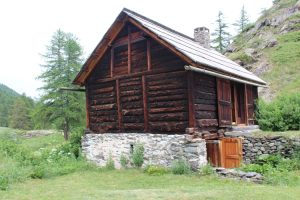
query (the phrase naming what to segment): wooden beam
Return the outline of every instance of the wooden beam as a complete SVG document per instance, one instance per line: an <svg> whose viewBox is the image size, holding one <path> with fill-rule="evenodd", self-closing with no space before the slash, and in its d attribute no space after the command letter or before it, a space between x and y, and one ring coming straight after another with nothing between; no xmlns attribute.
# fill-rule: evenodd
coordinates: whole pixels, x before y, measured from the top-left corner
<svg viewBox="0 0 300 200"><path fill-rule="evenodd" d="M180 71L177 69L155 69L155 70L139 72L133 73L129 75L130 74L119 75L111 78L99 79L94 82L97 83L101 83L106 82L113 81L117 79L122 79L132 77L136 77L144 75L153 75L165 73L175 73L182 74L182 75L186 73L186 71Z"/></svg>
<svg viewBox="0 0 300 200"><path fill-rule="evenodd" d="M128 74L132 73L131 72L131 28L132 27L128 26Z"/></svg>
<svg viewBox="0 0 300 200"><path fill-rule="evenodd" d="M116 90L116 97L117 103L118 119L118 125L119 131L122 131L123 130L122 121L121 103L120 102L120 92L119 88L120 90L119 83L120 85L119 80L120 79L116 79L116 86L115 84Z"/></svg>
<svg viewBox="0 0 300 200"><path fill-rule="evenodd" d="M195 114L194 97L194 73L192 71L188 71L187 73L188 91L188 100L189 118L189 128L195 128Z"/></svg>
<svg viewBox="0 0 300 200"><path fill-rule="evenodd" d="M147 99L147 92L146 83L146 79L145 75L142 75L142 83L143 99L143 107L144 111L143 109L144 117L144 130L146 131L150 130L148 128L148 114Z"/></svg>
<svg viewBox="0 0 300 200"><path fill-rule="evenodd" d="M147 69L149 72L152 68L151 63L151 46L150 39L147 39Z"/></svg>
<svg viewBox="0 0 300 200"><path fill-rule="evenodd" d="M238 119L238 107L237 96L237 92L236 85L235 82L233 87L234 89L233 93L234 91L234 105L235 119L236 124L239 124Z"/></svg>
<svg viewBox="0 0 300 200"><path fill-rule="evenodd" d="M111 48L111 52L110 57L111 55L110 64L110 75L112 79L113 76L113 72L114 68L113 70L114 66L114 48Z"/></svg>
<svg viewBox="0 0 300 200"><path fill-rule="evenodd" d="M140 31L138 32L131 33L130 38L131 36L131 43L133 43L144 40L146 39L143 32ZM119 47L125 45L129 44L128 43L128 36L128 35L115 40L112 44L112 47Z"/></svg>
<svg viewBox="0 0 300 200"><path fill-rule="evenodd" d="M89 116L90 118L89 113L89 102L88 97L89 97L88 93L88 89L87 86L85 91L86 101L86 128L89 129L90 128L89 121Z"/></svg>
<svg viewBox="0 0 300 200"><path fill-rule="evenodd" d="M87 91L83 88L74 88L62 87L58 89L61 91L69 91L80 92L84 92Z"/></svg>
<svg viewBox="0 0 300 200"><path fill-rule="evenodd" d="M249 124L248 119L248 99L247 90L247 86L248 85L244 84L244 95L245 109L245 124L248 125Z"/></svg>

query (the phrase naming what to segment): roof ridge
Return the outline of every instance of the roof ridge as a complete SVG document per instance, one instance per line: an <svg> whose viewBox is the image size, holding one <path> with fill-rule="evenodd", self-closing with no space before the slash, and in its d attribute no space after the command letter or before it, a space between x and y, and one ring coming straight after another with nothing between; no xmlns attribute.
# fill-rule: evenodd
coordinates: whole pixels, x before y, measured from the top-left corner
<svg viewBox="0 0 300 200"><path fill-rule="evenodd" d="M177 34L181 36L191 40L195 42L194 38L188 36L171 28L164 25L156 21L142 15L126 8L123 8L122 12L128 12L137 16L143 19L155 24L164 28L167 29L167 30Z"/></svg>

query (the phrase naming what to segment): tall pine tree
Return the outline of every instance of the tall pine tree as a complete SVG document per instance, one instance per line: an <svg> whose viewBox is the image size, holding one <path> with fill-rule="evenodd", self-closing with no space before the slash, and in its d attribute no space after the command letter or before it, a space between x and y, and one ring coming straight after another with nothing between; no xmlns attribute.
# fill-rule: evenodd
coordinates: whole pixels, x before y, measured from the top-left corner
<svg viewBox="0 0 300 200"><path fill-rule="evenodd" d="M237 22L232 25L236 26L239 32L243 32L249 23L249 18L245 9L244 4L241 10L240 15L240 16L239 20L235 21Z"/></svg>
<svg viewBox="0 0 300 200"><path fill-rule="evenodd" d="M220 11L219 10L217 21L216 19L217 25L217 27L216 28L212 34L213 37L214 35L214 39L212 41L214 48L221 53L224 53L225 50L230 43L230 35L228 31L227 33L228 26L224 21L224 17L222 12Z"/></svg>
<svg viewBox="0 0 300 200"><path fill-rule="evenodd" d="M84 121L84 96L82 93L70 92L63 92L59 89L62 87L72 87L72 81L80 69L82 62L82 49L78 42L77 38L71 34L58 30L54 34L45 54L43 56L45 60L45 64L43 65L44 71L38 78L43 81L44 85L41 89L43 90L43 94L37 110L35 113L36 116L42 115L43 119L55 125L56 128L63 129L65 138L67 141L70 128L80 125L80 123Z"/></svg>

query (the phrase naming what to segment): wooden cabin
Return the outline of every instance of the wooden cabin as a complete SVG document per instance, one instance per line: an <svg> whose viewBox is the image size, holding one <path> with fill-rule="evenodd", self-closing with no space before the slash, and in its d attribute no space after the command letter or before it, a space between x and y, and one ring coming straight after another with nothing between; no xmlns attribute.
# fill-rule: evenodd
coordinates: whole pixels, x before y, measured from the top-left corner
<svg viewBox="0 0 300 200"><path fill-rule="evenodd" d="M73 82L86 88L86 102L87 128L96 133L155 133L178 134L201 132L216 134L218 129L241 125L251 125L255 123L254 117L255 101L258 95L257 87L267 85L264 81L229 59L209 47L207 38L203 40L200 35L209 36L209 31L204 28L195 28L195 39L173 30L159 23L127 9L123 9L88 59Z"/></svg>

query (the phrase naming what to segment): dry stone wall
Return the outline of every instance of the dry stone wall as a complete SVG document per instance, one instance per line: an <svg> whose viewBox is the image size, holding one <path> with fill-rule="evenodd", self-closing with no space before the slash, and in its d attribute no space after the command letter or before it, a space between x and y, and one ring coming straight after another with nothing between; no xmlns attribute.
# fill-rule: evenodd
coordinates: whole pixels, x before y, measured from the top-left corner
<svg viewBox="0 0 300 200"><path fill-rule="evenodd" d="M251 163L255 161L257 157L272 154L276 154L278 153L285 157L290 157L294 154L293 153L296 148L300 148L300 138L288 138L280 136L272 137L262 137L246 136L242 136L243 138L243 158L245 163Z"/></svg>
<svg viewBox="0 0 300 200"><path fill-rule="evenodd" d="M206 154L206 144L204 139L197 139L189 140L188 135L178 134L164 134L130 133L110 133L98 134L87 132L82 139L82 150L87 159L95 163L100 166L105 166L109 158L113 158L116 168L120 168L120 157L123 155L130 159L134 146L141 143L144 147L144 162L143 166L150 164L170 167L175 160L184 159L195 169L207 163Z"/></svg>

